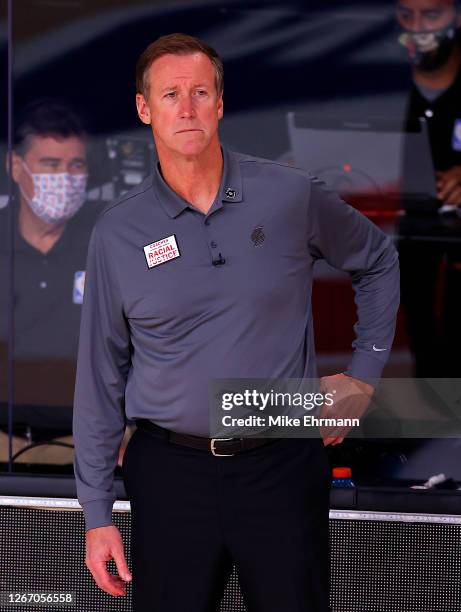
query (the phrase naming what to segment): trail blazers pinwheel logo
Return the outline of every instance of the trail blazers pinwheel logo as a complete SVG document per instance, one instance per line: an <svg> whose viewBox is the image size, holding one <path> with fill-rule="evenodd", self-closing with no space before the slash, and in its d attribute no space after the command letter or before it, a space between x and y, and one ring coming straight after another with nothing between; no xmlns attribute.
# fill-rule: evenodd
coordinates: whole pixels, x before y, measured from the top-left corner
<svg viewBox="0 0 461 612"><path fill-rule="evenodd" d="M250 237L255 247L256 246L257 247L262 245L265 239L265 235L262 226L256 226L252 232Z"/></svg>

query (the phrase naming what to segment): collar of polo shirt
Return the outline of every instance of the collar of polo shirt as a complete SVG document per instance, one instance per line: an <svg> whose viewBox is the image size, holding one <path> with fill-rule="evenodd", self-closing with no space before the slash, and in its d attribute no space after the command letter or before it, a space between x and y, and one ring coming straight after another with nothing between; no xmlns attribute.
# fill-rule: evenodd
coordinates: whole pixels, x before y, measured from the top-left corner
<svg viewBox="0 0 461 612"><path fill-rule="evenodd" d="M222 146L223 162L223 172L219 190L219 195L217 205L212 207L214 211L222 207L222 202L227 203L243 202L242 182L240 166L238 160L233 152ZM171 218L175 218L184 210L190 207L190 203L173 191L163 178L160 172L159 163L157 163L153 177L153 186L154 192L161 205L165 211Z"/></svg>

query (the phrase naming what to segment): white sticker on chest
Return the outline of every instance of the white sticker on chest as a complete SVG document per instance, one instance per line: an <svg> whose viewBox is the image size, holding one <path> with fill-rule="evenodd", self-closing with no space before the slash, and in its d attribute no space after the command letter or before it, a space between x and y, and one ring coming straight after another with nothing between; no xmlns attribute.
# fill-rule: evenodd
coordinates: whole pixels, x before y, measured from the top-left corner
<svg viewBox="0 0 461 612"><path fill-rule="evenodd" d="M171 235L150 244L144 246L144 252L147 264L149 268L152 268L167 262L181 256L177 243L175 235Z"/></svg>

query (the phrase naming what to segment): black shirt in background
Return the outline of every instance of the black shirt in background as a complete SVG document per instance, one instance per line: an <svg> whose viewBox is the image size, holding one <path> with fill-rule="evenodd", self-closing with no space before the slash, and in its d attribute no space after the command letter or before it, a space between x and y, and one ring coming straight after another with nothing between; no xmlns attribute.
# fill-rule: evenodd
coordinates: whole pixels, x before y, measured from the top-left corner
<svg viewBox="0 0 461 612"><path fill-rule="evenodd" d="M427 121L431 150L436 171L445 171L455 165L461 165L461 138L456 138L454 133L457 122L461 125L461 68L452 85L433 101L424 98L417 86L413 84L408 102L407 119L412 122L416 121L421 117Z"/></svg>
<svg viewBox="0 0 461 612"><path fill-rule="evenodd" d="M89 239L95 221L102 207L98 203L86 202L75 216L69 220L61 237L45 255L24 240L18 230L18 216L19 202L13 202L15 219L14 252L14 404L22 405L71 406L72 401L81 310L83 277ZM8 238L8 207L0 210L0 282L3 289L0 293L0 367L3 373L0 377L0 401L6 401L6 382L5 367L7 355L8 305L9 270L8 265L8 249L11 242Z"/></svg>

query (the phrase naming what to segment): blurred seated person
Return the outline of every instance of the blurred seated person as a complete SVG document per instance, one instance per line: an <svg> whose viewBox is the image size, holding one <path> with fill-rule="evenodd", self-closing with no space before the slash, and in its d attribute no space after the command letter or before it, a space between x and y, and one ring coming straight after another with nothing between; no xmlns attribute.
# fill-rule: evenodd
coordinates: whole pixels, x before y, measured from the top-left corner
<svg viewBox="0 0 461 612"><path fill-rule="evenodd" d="M461 16L458 3L453 0L397 0L397 21L402 31L398 41L405 46L412 69L412 87L408 103L407 118L410 123L423 117L427 122L430 144L437 180L437 197L444 209L452 208L453 224L460 223L456 211L461 211L461 112L461 38L460 34ZM455 351L461 339L459 312L461 308L461 231L458 242L436 239L438 225L447 222L434 207L433 220L418 218L417 211L408 212L401 224L401 233L419 236L417 240L401 240L399 246L402 304L406 316L408 333L415 364L415 377L456 377L460 375L461 363ZM441 306L437 313L437 302Z"/></svg>
<svg viewBox="0 0 461 612"><path fill-rule="evenodd" d="M78 116L63 104L53 100L42 100L31 104L18 116L14 134L11 174L15 187L13 201L0 211L0 278L3 289L0 293L0 346L1 392L0 427L6 432L6 367L10 298L8 290L10 277L9 250L12 245L14 258L14 411L15 433L24 436L22 429L27 424L28 440L40 439L40 430L48 430L55 435L70 433L75 368L81 308L83 298L87 247L92 227L101 208L93 202L85 202L88 170L87 165L87 136ZM24 453L24 460L32 461L32 456L45 458L44 448ZM6 439L0 440L0 461L5 461ZM9 235L9 216L11 210L14 221L13 241ZM16 450L22 443L19 437L15 441ZM55 446L50 456L57 452Z"/></svg>

